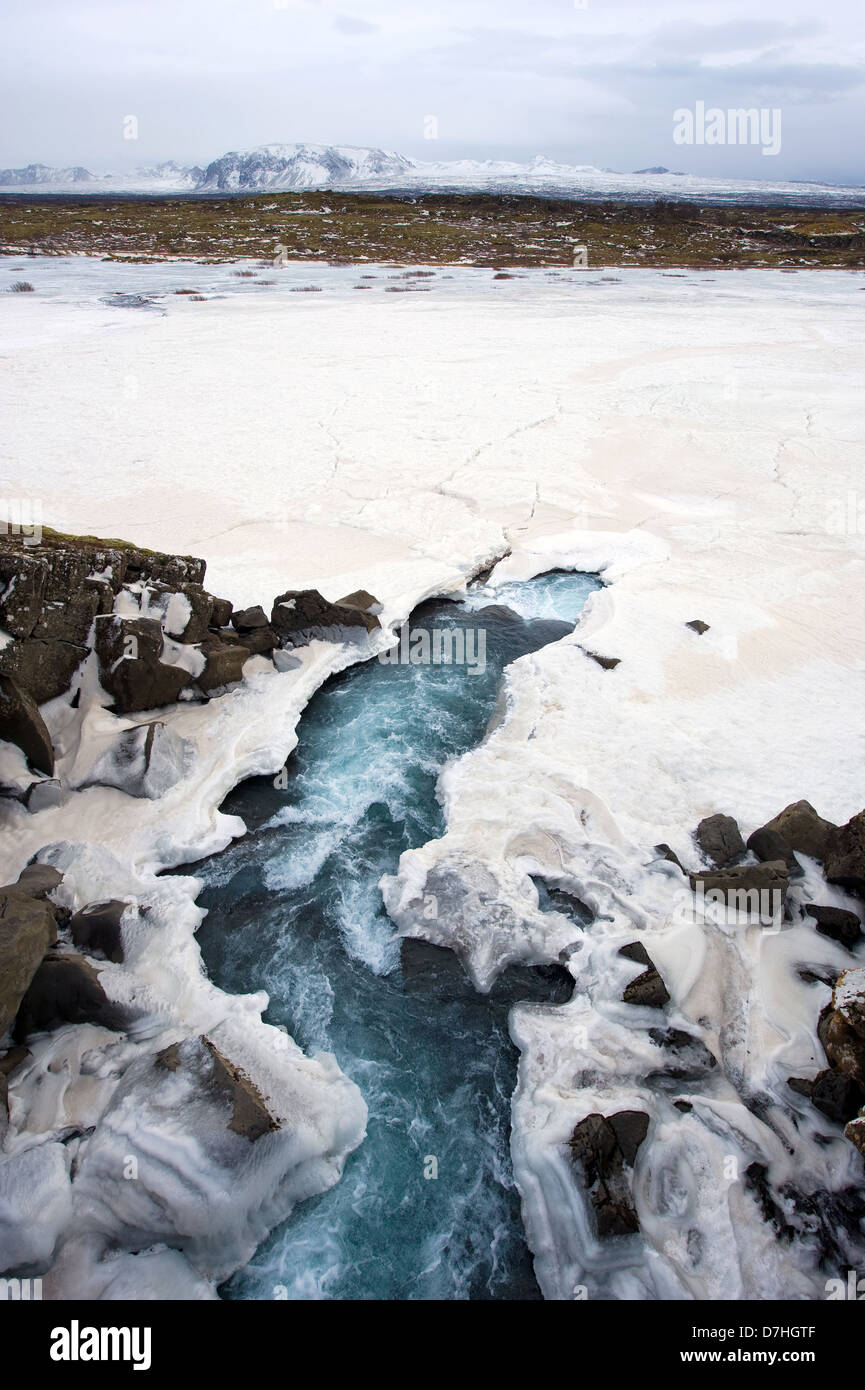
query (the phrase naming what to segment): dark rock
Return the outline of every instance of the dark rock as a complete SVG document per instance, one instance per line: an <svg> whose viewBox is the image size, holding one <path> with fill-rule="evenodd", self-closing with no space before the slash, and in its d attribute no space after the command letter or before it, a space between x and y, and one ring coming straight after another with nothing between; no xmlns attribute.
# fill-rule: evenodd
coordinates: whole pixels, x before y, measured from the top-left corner
<svg viewBox="0 0 865 1390"><path fill-rule="evenodd" d="M0 739L13 743L20 748L33 769L51 776L54 770L53 748L48 730L32 697L13 680L0 674Z"/></svg>
<svg viewBox="0 0 865 1390"><path fill-rule="evenodd" d="M197 683L202 691L206 693L243 679L243 667L250 654L246 645L224 643L216 639L209 639L201 644L201 649L206 658L205 670L197 677Z"/></svg>
<svg viewBox="0 0 865 1390"><path fill-rule="evenodd" d="M38 1033L50 1031L66 1023L89 1023L115 1031L123 1031L127 1022L123 1010L106 997L95 968L82 956L75 954L47 955L36 972L19 1009L14 1032L17 1041Z"/></svg>
<svg viewBox="0 0 865 1390"><path fill-rule="evenodd" d="M865 1099L865 1089L854 1079L833 1070L823 1070L815 1079L811 1095L812 1104L828 1118L842 1124L855 1118Z"/></svg>
<svg viewBox="0 0 865 1390"><path fill-rule="evenodd" d="M121 920L128 904L119 900L110 900L105 902L90 904L72 916L69 925L74 943L90 954L97 954L115 963L122 962L125 957L122 937Z"/></svg>
<svg viewBox="0 0 865 1390"><path fill-rule="evenodd" d="M212 618L213 600L200 584L188 583L178 589L190 604L190 617L177 640L184 644L197 644L206 638Z"/></svg>
<svg viewBox="0 0 865 1390"><path fill-rule="evenodd" d="M95 619L95 643L102 687L113 697L116 712L123 714L156 708L176 702L181 690L193 683L188 671L160 660L164 648L162 628L159 621L151 618L123 618L112 615Z"/></svg>
<svg viewBox="0 0 865 1390"><path fill-rule="evenodd" d="M286 591L275 599L271 616L271 625L278 635L283 645L293 646L304 645L314 640L343 641L361 638L380 626L377 616L356 608L328 602L317 590Z"/></svg>
<svg viewBox="0 0 865 1390"><path fill-rule="evenodd" d="M618 955L622 957L653 968L653 963L645 947L642 942L636 941L627 944L619 949Z"/></svg>
<svg viewBox="0 0 865 1390"><path fill-rule="evenodd" d="M216 636L223 645L241 645L241 638L233 627L222 627L210 636Z"/></svg>
<svg viewBox="0 0 865 1390"><path fill-rule="evenodd" d="M761 862L783 861L791 878L802 877L804 872L794 852L789 845L777 831L761 828L751 834L747 841L747 847Z"/></svg>
<svg viewBox="0 0 865 1390"><path fill-rule="evenodd" d="M598 664L602 669L609 670L613 669L620 663L621 659L602 655L584 648L585 654Z"/></svg>
<svg viewBox="0 0 865 1390"><path fill-rule="evenodd" d="M262 606L253 606L239 611L235 611L231 620L236 630L240 632L246 632L258 628L265 628L268 624L268 620Z"/></svg>
<svg viewBox="0 0 865 1390"><path fill-rule="evenodd" d="M88 655L89 647L58 640L39 638L28 638L9 645L0 652L0 674L14 679L18 685L29 693L38 706L66 692L79 665Z"/></svg>
<svg viewBox="0 0 865 1390"><path fill-rule="evenodd" d="M853 948L862 936L861 923L859 917L853 912L835 907L806 904L806 912L816 920L818 932L835 940L849 949Z"/></svg>
<svg viewBox="0 0 865 1390"><path fill-rule="evenodd" d="M722 869L734 864L746 854L746 847L734 818L721 814L716 814L701 820L695 833L695 838L702 853L716 868Z"/></svg>
<svg viewBox="0 0 865 1390"><path fill-rule="evenodd" d="M669 1001L670 997L662 978L655 967L647 970L638 976L627 985L623 994L623 1000L627 1003L652 1008L663 1008Z"/></svg>
<svg viewBox="0 0 865 1390"><path fill-rule="evenodd" d="M840 1074L851 1077L865 1085L865 1041L838 1010L831 1003L820 1014L817 1031L831 1068Z"/></svg>
<svg viewBox="0 0 865 1390"><path fill-rule="evenodd" d="M654 853L665 860L673 863L684 873L686 872L678 857L667 843L662 843L654 846Z"/></svg>
<svg viewBox="0 0 865 1390"><path fill-rule="evenodd" d="M607 1118L598 1113L592 1113L577 1124L569 1141L572 1160L579 1166L595 1212L599 1236L630 1234L639 1230L639 1222L630 1191L630 1183L625 1170L633 1166L638 1150L648 1132L649 1116L642 1112L625 1111Z"/></svg>
<svg viewBox="0 0 865 1390"><path fill-rule="evenodd" d="M7 890L0 895L0 1037L5 1035L16 1016L22 1001L43 959L57 937L57 924L51 904L30 897L25 894Z"/></svg>
<svg viewBox="0 0 865 1390"><path fill-rule="evenodd" d="M227 1128L253 1142L265 1134L279 1129L278 1121L270 1114L264 1099L252 1081L220 1052L205 1034L169 1046L156 1056L157 1064L173 1072L182 1067L192 1071L200 1078L206 1089L232 1109Z"/></svg>
<svg viewBox="0 0 865 1390"><path fill-rule="evenodd" d="M823 860L828 834L837 827L822 819L810 803L801 800L786 807L778 816L767 822L763 829L777 832L793 851Z"/></svg>
<svg viewBox="0 0 865 1390"><path fill-rule="evenodd" d="M40 612L39 619L31 635L35 638L69 643L78 646L86 646L93 620L99 611L100 603L99 594L91 587L84 587L83 576L80 582L82 586L77 592L71 591L66 597L44 602Z"/></svg>
<svg viewBox="0 0 865 1390"><path fill-rule="evenodd" d="M825 876L829 881L861 896L865 896L865 810L840 827L833 828L827 836L823 855Z"/></svg>
<svg viewBox="0 0 865 1390"><path fill-rule="evenodd" d="M194 753L193 745L160 720L127 729L119 733L110 747L101 755L78 786L112 786L133 797L153 799L161 796L183 778L190 766Z"/></svg>
<svg viewBox="0 0 865 1390"><path fill-rule="evenodd" d="M810 1099L812 1095L814 1087L814 1081L798 1077L789 1077L787 1081L789 1088L798 1094Z"/></svg>
<svg viewBox="0 0 865 1390"><path fill-rule="evenodd" d="M673 1102L674 1107L682 1113L685 1114L693 1112L693 1104L690 1102L683 1099L678 1099Z"/></svg>
<svg viewBox="0 0 865 1390"><path fill-rule="evenodd" d="M710 625L699 619L687 621L685 625L700 635L709 630Z"/></svg>

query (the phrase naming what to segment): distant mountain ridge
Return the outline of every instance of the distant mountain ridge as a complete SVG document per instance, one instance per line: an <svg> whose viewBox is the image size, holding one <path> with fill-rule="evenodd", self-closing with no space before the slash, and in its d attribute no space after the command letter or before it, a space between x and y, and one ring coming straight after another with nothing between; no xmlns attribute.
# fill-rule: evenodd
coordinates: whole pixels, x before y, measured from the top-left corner
<svg viewBox="0 0 865 1390"><path fill-rule="evenodd" d="M663 164L626 173L584 165L568 165L539 154L527 162L492 160L419 161L385 149L352 146L291 143L266 145L245 151L229 151L203 167L169 161L128 174L95 174L80 166L58 169L35 163L22 168L0 170L0 190L66 193L250 193L264 191L343 190L411 192L490 192L594 199L613 198L643 202L654 198L699 199L709 202L743 201L812 202L824 206L865 205L865 189L804 182L712 178L669 171Z"/></svg>

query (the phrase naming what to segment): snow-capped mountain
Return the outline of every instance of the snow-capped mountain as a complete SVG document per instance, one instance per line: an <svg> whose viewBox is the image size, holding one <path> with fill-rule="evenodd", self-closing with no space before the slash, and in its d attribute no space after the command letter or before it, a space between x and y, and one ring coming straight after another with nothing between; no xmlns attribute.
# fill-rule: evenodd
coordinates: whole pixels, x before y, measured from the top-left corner
<svg viewBox="0 0 865 1390"><path fill-rule="evenodd" d="M269 144L251 150L228 152L202 168L170 161L128 173L93 174L81 167L57 169L34 163L25 168L0 170L0 190L67 193L249 193L260 191L340 190L412 192L487 192L589 199L613 198L638 203L660 198L714 202L813 204L825 207L862 205L865 199L863 188L803 182L713 178L670 171L660 164L628 173L586 165L568 165L539 154L527 162L492 160L419 161L379 148L297 144Z"/></svg>
<svg viewBox="0 0 865 1390"><path fill-rule="evenodd" d="M329 188L372 180L392 181L402 179L414 169L414 162L393 152L359 147L292 144L272 144L244 152L229 152L207 166L199 185L201 191L224 191L265 189L306 189Z"/></svg>
<svg viewBox="0 0 865 1390"><path fill-rule="evenodd" d="M33 163L25 167L16 169L12 168L0 169L0 187L9 188L22 187L49 186L58 184L67 185L74 185L93 181L93 175L85 168L78 166L67 168L56 168L37 163Z"/></svg>

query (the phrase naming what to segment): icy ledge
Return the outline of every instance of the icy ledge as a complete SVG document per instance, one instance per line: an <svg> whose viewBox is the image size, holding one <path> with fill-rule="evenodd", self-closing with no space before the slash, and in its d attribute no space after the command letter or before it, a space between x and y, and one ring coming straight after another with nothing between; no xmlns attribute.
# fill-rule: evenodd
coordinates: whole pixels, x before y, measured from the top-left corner
<svg viewBox="0 0 865 1390"><path fill-rule="evenodd" d="M547 1299L805 1299L826 1297L820 1248L841 1266L861 1255L861 1232L846 1230L836 1196L863 1186L857 1150L786 1084L790 1074L811 1075L825 1066L815 1024L831 990L799 975L800 965L831 979L852 963L850 953L800 922L778 932L701 920L682 872L652 849L666 841L692 869L701 863L690 833L704 815L719 811L739 816L745 835L800 796L841 822L862 804L850 719L831 719L829 709L857 709L845 646L844 613L854 599L839 588L812 596L813 557L806 541L767 536L732 559L723 547L687 554L648 536L572 532L530 543L496 567L489 587L559 566L593 570L616 582L590 599L576 632L509 667L498 709L481 747L445 768L439 783L448 826L444 838L403 854L397 875L381 882L389 913L403 932L454 948L481 990L511 961L565 961L576 985L565 1007L517 1006L510 1029L522 1055L513 1107L512 1155L537 1276ZM600 1240L566 1146L576 1124L594 1112L609 1116L624 1110L647 1114L650 1128L634 1165L633 1193L640 1233ZM618 951L634 941L644 943L672 998L663 1012L621 998L639 969ZM566 911L541 910L537 878L587 904L596 918L588 929ZM793 898L849 906L846 895L826 884L814 860L801 859L805 874ZM802 647L802 625L821 628L820 652ZM837 619L830 634L818 615L824 603ZM710 625L702 635L685 625L698 617ZM606 670L588 652L620 661ZM796 1203L822 1193L810 1212ZM789 1219L795 1232L784 1238L778 1228Z"/></svg>

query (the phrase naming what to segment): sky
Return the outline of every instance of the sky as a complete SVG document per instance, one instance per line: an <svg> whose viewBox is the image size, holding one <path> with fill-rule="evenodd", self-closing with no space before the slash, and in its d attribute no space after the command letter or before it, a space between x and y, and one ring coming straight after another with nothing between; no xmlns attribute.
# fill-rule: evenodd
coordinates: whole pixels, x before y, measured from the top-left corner
<svg viewBox="0 0 865 1390"><path fill-rule="evenodd" d="M5 0L0 29L0 167L34 163L122 171L167 160L203 165L227 151L294 141L384 147L418 159L530 159L539 153L567 163L632 170L655 165L717 177L807 179L865 185L865 7L862 0L759 0L534 0L212 0ZM781 113L779 151L765 156L759 143L675 144L674 111L695 110L699 101L707 108L764 108Z"/></svg>

